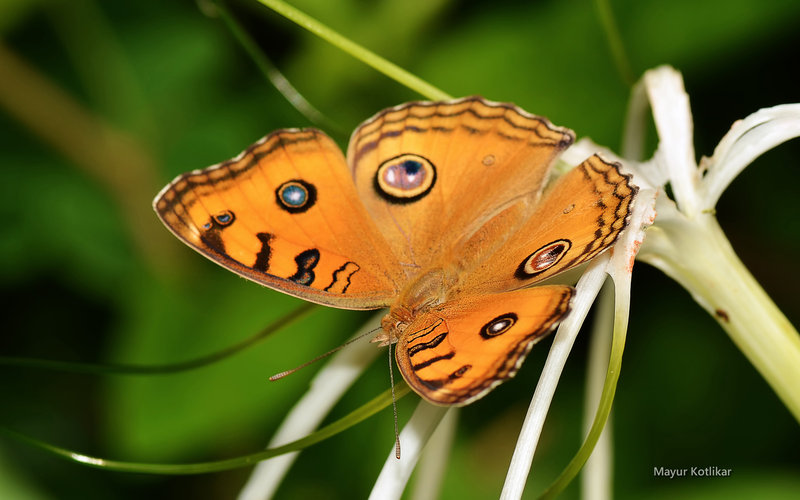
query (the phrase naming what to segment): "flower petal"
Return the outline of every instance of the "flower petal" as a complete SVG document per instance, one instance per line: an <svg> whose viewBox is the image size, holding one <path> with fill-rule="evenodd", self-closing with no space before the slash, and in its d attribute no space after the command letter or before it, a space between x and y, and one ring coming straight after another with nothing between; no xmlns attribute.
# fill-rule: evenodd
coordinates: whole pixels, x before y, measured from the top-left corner
<svg viewBox="0 0 800 500"><path fill-rule="evenodd" d="M661 165L670 181L677 204L684 213L691 214L697 210L697 192L699 172L697 168L693 143L693 125L688 95L685 91L681 74L671 67L663 66L645 73L644 82L648 94L659 139L659 144L655 159Z"/></svg>
<svg viewBox="0 0 800 500"><path fill-rule="evenodd" d="M604 146L600 146L589 138L581 138L567 149L560 155L559 160L567 163L570 167L578 165L587 158L600 151L606 159L607 158L616 161L622 161L613 152Z"/></svg>
<svg viewBox="0 0 800 500"><path fill-rule="evenodd" d="M415 478L414 486L410 498L417 500L432 500L440 497L440 490L445 474L454 439L458 421L459 407L453 407L445 415L431 437L423 452Z"/></svg>
<svg viewBox="0 0 800 500"><path fill-rule="evenodd" d="M606 282L595 304L595 310L591 332L586 377L586 392L584 397L583 434L588 435L597 414L605 384L611 351L614 319L614 288L610 282ZM604 428L581 473L581 489L584 500L603 500L612 498L612 480L613 448L611 435L613 426L610 415Z"/></svg>
<svg viewBox="0 0 800 500"><path fill-rule="evenodd" d="M446 413L451 408L433 405L421 399L415 412L400 434L400 439L402 446L401 459L396 459L394 445L369 496L370 500L388 500L401 498L403 492L424 447L431 435Z"/></svg>
<svg viewBox="0 0 800 500"><path fill-rule="evenodd" d="M506 500L521 498L544 422L564 366L573 344L590 308L606 277L606 271L610 253L606 252L592 261L576 285L577 292L572 304L572 310L565 320L559 327L521 429L500 498Z"/></svg>
<svg viewBox="0 0 800 500"><path fill-rule="evenodd" d="M760 110L734 123L729 132L725 135L716 148L712 157L703 159L700 166L708 171L703 181L703 209L713 209L724 191L733 180L742 170L763 153L788 140L800 136L800 104L786 104Z"/></svg>
<svg viewBox="0 0 800 500"><path fill-rule="evenodd" d="M331 359L318 373L312 381L309 389L286 416L267 447L275 447L303 437L315 429L334 405L381 351L365 337L335 354ZM263 500L271 498L296 458L299 452L293 452L260 462L255 468L238 497L239 500ZM355 336L362 335L379 325L383 313L379 313L367 322Z"/></svg>
<svg viewBox="0 0 800 500"><path fill-rule="evenodd" d="M645 238L645 230L654 223L656 216L656 205L657 191L651 188L644 188L639 190L634 201L627 228L622 233L613 247L613 253L609 265L609 273L616 281L625 274L631 275L634 261Z"/></svg>
<svg viewBox="0 0 800 500"><path fill-rule="evenodd" d="M633 175L633 183L641 188L653 188L664 185L668 180L664 172L659 169L657 163L653 160L640 162L622 158L608 148L597 144L589 138L582 138L561 154L559 160L573 168L592 155L598 153L605 160L621 163L624 173Z"/></svg>

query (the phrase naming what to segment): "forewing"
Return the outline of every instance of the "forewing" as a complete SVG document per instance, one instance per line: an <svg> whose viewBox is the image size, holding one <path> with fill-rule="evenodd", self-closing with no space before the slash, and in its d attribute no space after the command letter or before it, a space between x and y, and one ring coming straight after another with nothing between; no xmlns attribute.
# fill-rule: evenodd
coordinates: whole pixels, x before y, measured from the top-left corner
<svg viewBox="0 0 800 500"><path fill-rule="evenodd" d="M287 129L270 134L230 161L179 176L162 190L154 201L154 208L165 225L177 236L200 253L242 276L274 289L315 302L343 308L367 309L385 306L393 301L405 279L397 259L360 201L342 153L329 137L314 129Z"/></svg>

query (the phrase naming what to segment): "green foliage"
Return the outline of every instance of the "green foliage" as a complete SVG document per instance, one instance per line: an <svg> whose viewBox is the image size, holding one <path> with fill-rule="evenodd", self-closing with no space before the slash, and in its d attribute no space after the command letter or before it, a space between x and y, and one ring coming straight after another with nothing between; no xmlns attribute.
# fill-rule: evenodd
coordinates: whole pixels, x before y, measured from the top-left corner
<svg viewBox="0 0 800 500"><path fill-rule="evenodd" d="M9 49L78 109L100 119L102 127L86 129L74 115L52 115L32 124L8 103L12 92L0 82L0 215L0 282L4 323L0 354L77 361L159 364L191 359L237 343L299 305L296 300L247 282L195 255L162 227L148 206L159 189L175 175L229 158L272 129L310 125L264 78L219 18L208 17L192 2L17 1L0 3L1 54ZM634 274L632 317L615 409L616 491L619 497L733 497L733 492L758 492L761 498L786 498L800 486L786 471L797 471L800 434L795 421L718 327L675 284L641 265ZM85 453L126 460L198 462L258 451L306 386L316 367L271 384L267 376L305 361L341 343L366 317L359 313L321 309L244 352L212 366L176 375L91 377L0 366L1 424ZM529 2L299 0L292 5L452 95L481 94L496 100L511 101L614 148L619 142L629 90L617 73L593 1ZM634 73L665 62L683 70L694 111L698 153L707 155L732 122L762 107L798 100L796 55L800 3L791 0L619 1L610 2ZM788 144L756 162L719 203L719 219L742 258L794 324L800 320L796 287L800 238L795 214L798 144ZM229 6L268 56L311 103L346 131L382 108L420 97L254 2L239 0ZM2 440L0 498L231 498L244 482L247 471L181 478L135 476L87 469ZM537 348L516 379L463 411L442 498L486 498L498 495L520 422L543 362L546 345ZM304 452L279 493L279 498L365 498L393 442L391 414L385 413ZM579 446L584 343L579 343L558 391L526 493L531 498L549 484ZM385 360L370 369L332 413L336 419L387 388ZM733 477L679 482L653 477L653 466L732 466ZM96 146L69 155L37 127L52 118L66 121L59 135L76 144L88 136ZM32 85L22 87L25 110L45 101ZM0 80L22 81L28 76L8 70L0 58ZM413 395L400 402L401 423L412 413ZM122 136L125 146L116 145L98 129ZM90 160L111 143L99 169ZM132 150L141 161L125 163ZM564 495L578 496L575 484Z"/></svg>

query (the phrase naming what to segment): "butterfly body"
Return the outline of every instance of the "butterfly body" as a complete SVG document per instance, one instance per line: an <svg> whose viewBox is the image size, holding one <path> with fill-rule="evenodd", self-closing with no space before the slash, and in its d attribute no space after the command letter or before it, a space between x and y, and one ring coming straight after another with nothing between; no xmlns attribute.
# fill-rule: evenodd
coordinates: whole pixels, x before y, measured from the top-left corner
<svg viewBox="0 0 800 500"><path fill-rule="evenodd" d="M351 137L346 159L332 140L317 130L286 129L272 133L229 162L179 176L158 195L153 205L164 223L178 237L205 256L251 280L310 301L341 308L366 309L390 307L376 341L397 344L396 359L405 380L422 396L435 404L469 404L515 373L530 348L567 314L574 289L562 285L530 286L579 264L608 249L625 226L636 189L615 165L593 156L545 189L552 162L574 139L573 133L511 105L470 97L452 101L409 103L385 110L363 123Z"/></svg>

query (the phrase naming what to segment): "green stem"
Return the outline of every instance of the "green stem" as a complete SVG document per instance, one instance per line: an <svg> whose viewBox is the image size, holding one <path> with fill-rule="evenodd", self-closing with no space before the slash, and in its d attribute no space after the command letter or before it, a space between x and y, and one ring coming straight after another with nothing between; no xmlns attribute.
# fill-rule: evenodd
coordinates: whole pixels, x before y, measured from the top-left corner
<svg viewBox="0 0 800 500"><path fill-rule="evenodd" d="M800 422L800 335L775 305L738 258L713 215L704 213L690 220L678 213L669 217L660 218L657 224L650 229L638 258L660 269L690 292L696 301L714 317L752 364L766 380L796 419Z"/></svg>
<svg viewBox="0 0 800 500"><path fill-rule="evenodd" d="M630 301L630 274L620 277L615 277L615 299L614 303L615 311L613 336L611 348L611 352L602 392L594 420L580 449L558 477L540 496L540 500L556 498L571 482L577 475L590 456L602 433L611 411L619 377L626 338L628 324Z"/></svg>
<svg viewBox="0 0 800 500"><path fill-rule="evenodd" d="M183 475L216 472L249 466L263 460L287 453L303 449L335 435L366 419L391 404L393 398L390 389L381 394L344 417L303 438L281 446L234 458L201 463L163 464L128 462L100 458L86 455L41 441L4 427L0 426L0 433L9 437L49 452L59 457L100 469L128 472L164 475ZM399 399L409 393L410 389L403 381L395 385L395 398Z"/></svg>
<svg viewBox="0 0 800 500"><path fill-rule="evenodd" d="M230 346L209 354L188 360L160 365L141 365L71 362L31 358L0 356L0 366L27 368L97 375L163 375L181 373L213 364L246 349L317 308L317 304L305 303L288 313L256 334Z"/></svg>
<svg viewBox="0 0 800 500"><path fill-rule="evenodd" d="M614 61L617 70L624 83L630 87L634 85L635 79L617 26L608 0L595 0L595 5L597 9Z"/></svg>
<svg viewBox="0 0 800 500"><path fill-rule="evenodd" d="M284 96L289 103L309 120L319 126L329 131L333 129L339 133L344 134L340 126L316 109L291 83L275 66L230 11L224 0L216 0L214 4L220 17L225 24L265 78Z"/></svg>
<svg viewBox="0 0 800 500"><path fill-rule="evenodd" d="M453 99L450 95L394 64L348 39L304 13L280 0L258 0L259 2L318 36L347 53L401 84L432 100L442 100Z"/></svg>

